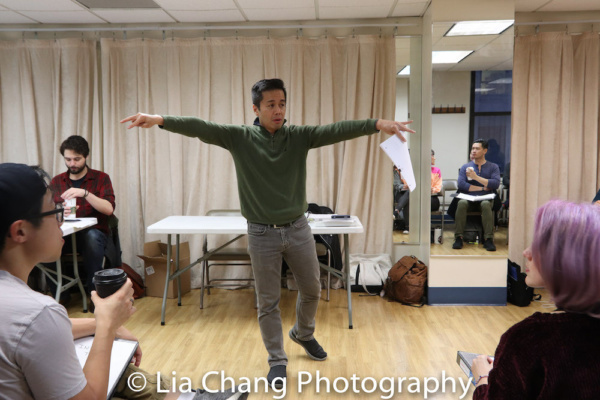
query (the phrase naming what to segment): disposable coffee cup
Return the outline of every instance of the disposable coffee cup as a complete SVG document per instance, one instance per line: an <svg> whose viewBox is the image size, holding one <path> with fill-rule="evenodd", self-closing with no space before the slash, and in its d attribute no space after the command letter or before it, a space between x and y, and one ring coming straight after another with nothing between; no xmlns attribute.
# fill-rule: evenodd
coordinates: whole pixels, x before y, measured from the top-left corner
<svg viewBox="0 0 600 400"><path fill-rule="evenodd" d="M470 171L474 171L474 168L472 167L467 167L467 169L465 170ZM473 179L467 177L467 181L468 179L469 181Z"/></svg>
<svg viewBox="0 0 600 400"><path fill-rule="evenodd" d="M72 199L65 200L66 206L66 208L70 209L70 215L66 217L69 219L75 219L76 217L76 212L77 208L76 203L76 198L72 198Z"/></svg>
<svg viewBox="0 0 600 400"><path fill-rule="evenodd" d="M105 298L111 295L120 289L127 280L127 275L123 270L114 268L112 269L107 269L98 271L94 274L93 281L97 293L101 298Z"/></svg>

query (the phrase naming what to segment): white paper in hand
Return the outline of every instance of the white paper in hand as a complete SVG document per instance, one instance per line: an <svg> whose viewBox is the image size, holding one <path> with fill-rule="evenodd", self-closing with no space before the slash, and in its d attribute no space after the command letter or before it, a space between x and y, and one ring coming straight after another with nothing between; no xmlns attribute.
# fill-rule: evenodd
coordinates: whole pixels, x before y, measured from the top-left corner
<svg viewBox="0 0 600 400"><path fill-rule="evenodd" d="M406 182L411 192L416 188L416 183L413 170L407 143L400 140L396 135L392 135L389 139L380 144L380 146L397 167L401 170L402 177Z"/></svg>

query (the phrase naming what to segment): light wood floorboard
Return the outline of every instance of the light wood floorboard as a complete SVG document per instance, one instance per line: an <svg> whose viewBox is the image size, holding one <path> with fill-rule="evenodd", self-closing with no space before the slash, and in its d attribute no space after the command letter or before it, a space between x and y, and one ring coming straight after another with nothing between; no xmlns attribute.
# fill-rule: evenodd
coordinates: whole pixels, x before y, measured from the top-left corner
<svg viewBox="0 0 600 400"><path fill-rule="evenodd" d="M296 293L283 288L281 302L285 350L289 356L288 383L285 399L341 398L379 399L387 393L378 390L371 394L347 392L343 395L322 393L315 393L316 384L309 384L301 394L297 390L299 371L307 371L316 379L316 373L333 380L341 376L350 381L353 375L378 379L389 377L395 379L397 397L398 378L418 377L423 384L423 377L441 377L442 372L456 379L465 377L456 363L456 350L493 354L502 333L515 323L537 311L552 311L537 301L525 309L510 305L505 307L449 306L414 308L392 303L378 297L367 297L352 293L354 329L349 331L347 323L346 291L332 289L330 302L321 301L317 317L315 335L330 356L323 362L311 361L302 349L288 338L287 333L294 323ZM259 332L252 289L230 291L215 289L205 300L205 309L199 309L199 290L193 290L184 296L182 306L178 307L175 299L168 299L166 326L160 326L161 298L147 298L136 300L137 313L125 324L140 339L144 352L141 366L152 373L160 371L163 376L173 377L172 371L176 372L177 384L181 383L181 377L189 377L196 387L201 387L201 377L208 371L223 371L239 383L242 377L253 378L267 376L267 356ZM272 399L282 394L262 389L257 393L251 393L250 399ZM457 381L457 393L439 393L427 397L437 399L458 399L462 392ZM72 303L68 310L72 317L87 317L81 311L80 304ZM404 381L402 398L406 397L409 382ZM408 398L423 398L423 386L420 394L409 395ZM208 384L218 385L219 380L211 379ZM469 389L466 399L471 399L473 389ZM548 294L543 291L543 302L548 300Z"/></svg>

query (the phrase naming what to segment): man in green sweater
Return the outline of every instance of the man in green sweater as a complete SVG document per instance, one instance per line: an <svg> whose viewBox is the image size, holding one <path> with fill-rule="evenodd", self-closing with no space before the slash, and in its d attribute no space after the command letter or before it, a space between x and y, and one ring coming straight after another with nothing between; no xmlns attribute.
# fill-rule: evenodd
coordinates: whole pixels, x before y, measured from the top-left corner
<svg viewBox="0 0 600 400"><path fill-rule="evenodd" d="M283 333L279 306L282 256L293 273L299 289L296 311L296 323L289 332L290 339L303 347L310 358L322 362L328 355L314 338L315 318L320 296L319 266L313 236L304 213L307 209L306 192L306 159L309 150L381 131L391 135L396 134L402 141L406 141L401 132L415 132L406 126L413 121L401 122L373 119L353 121L344 121L322 126L285 126L287 93L281 79L264 79L252 86L253 109L257 117L253 126L223 125L196 118L138 114L123 119L120 123L131 122L127 129L136 127L149 128L157 124L164 129L222 147L230 152L235 164L242 215L248 220L248 244L258 296L258 317L262 338L268 353L269 372L267 378L269 383L280 389L285 383L287 359L283 344Z"/></svg>

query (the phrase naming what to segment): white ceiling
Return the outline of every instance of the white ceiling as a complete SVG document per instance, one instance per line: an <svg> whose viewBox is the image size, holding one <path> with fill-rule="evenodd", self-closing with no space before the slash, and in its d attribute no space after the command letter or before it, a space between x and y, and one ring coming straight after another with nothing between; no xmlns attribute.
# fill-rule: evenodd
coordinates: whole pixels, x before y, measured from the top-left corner
<svg viewBox="0 0 600 400"><path fill-rule="evenodd" d="M47 24L107 24L151 23L155 24L198 23L208 24L213 23L276 22L293 24L299 21L356 20L369 18L420 17L426 10L431 0L279 0L275 3L270 0L0 0L0 27L15 24L26 24L32 26ZM458 64L434 66L434 70L444 70L459 71L479 69L512 69L512 48L514 31L512 27L499 35L452 37L443 37L444 33L451 27L453 23L435 23L433 33L433 50L475 50L472 54ZM600 0L515 0L515 12L540 13L545 12L600 11ZM398 38L397 43L397 64L399 69L408 63L409 48L408 39Z"/></svg>

